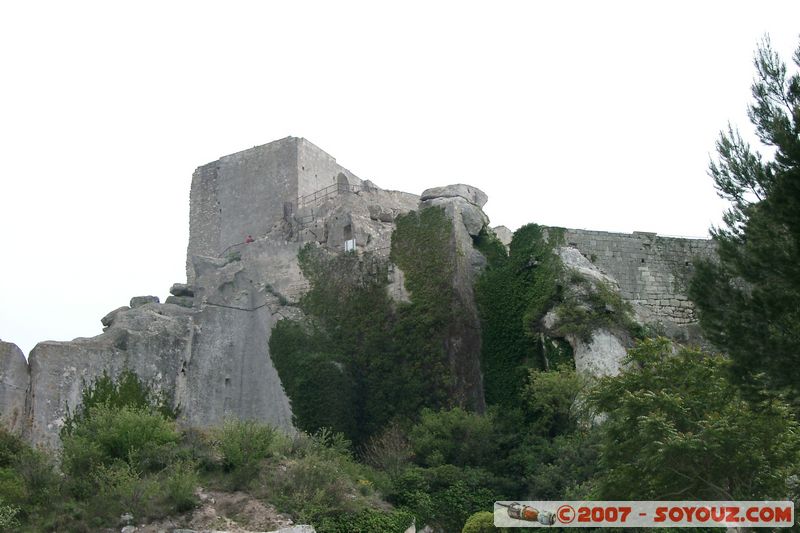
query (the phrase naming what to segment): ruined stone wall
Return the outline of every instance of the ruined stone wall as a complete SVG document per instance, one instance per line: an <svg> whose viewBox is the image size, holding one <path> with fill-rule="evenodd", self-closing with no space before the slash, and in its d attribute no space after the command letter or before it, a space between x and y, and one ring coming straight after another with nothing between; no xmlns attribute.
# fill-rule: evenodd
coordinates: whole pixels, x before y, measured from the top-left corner
<svg viewBox="0 0 800 533"><path fill-rule="evenodd" d="M362 181L350 171L340 166L334 158L305 139L299 138L297 143L298 163L298 193L300 197L310 194L337 183L337 178L340 173L345 175L350 185L360 185Z"/></svg>
<svg viewBox="0 0 800 533"><path fill-rule="evenodd" d="M219 241L220 215L220 208L217 196L218 168L217 161L197 168L193 175L190 194L190 234L187 253L187 273L190 283L195 278L191 260L191 256L216 256L221 249Z"/></svg>
<svg viewBox="0 0 800 533"><path fill-rule="evenodd" d="M336 163L334 158L303 138L288 137L283 139L226 156L198 168L193 176L190 198L190 237L187 256L187 279L193 283L195 275L192 264L192 256L217 257L231 246L243 242L248 235L258 238L265 235L273 226L284 218L286 205L291 204L292 213L298 209L298 198L331 186L336 186L339 175L344 175L349 185L360 185L362 180Z"/></svg>
<svg viewBox="0 0 800 533"><path fill-rule="evenodd" d="M686 284L693 271L693 263L696 257L710 257L715 250L711 240L667 237L658 236L654 233L636 232L629 234L573 229L565 229L565 244L576 248L605 274L615 279L619 284L621 295L644 311L643 318L649 322L670 322L677 325L684 325L696 322L692 304L686 295Z"/></svg>
<svg viewBox="0 0 800 533"><path fill-rule="evenodd" d="M243 242L248 235L256 237L266 234L271 227L283 218L284 204L297 202L297 153L298 139L290 137L226 156L200 167L194 173L190 198L190 237L187 254L187 277L190 282L195 281L191 258L196 255L214 257L219 255L232 245Z"/></svg>
<svg viewBox="0 0 800 533"><path fill-rule="evenodd" d="M278 141L223 157L218 162L217 196L220 210L220 252L230 245L243 242L248 234L257 237L266 234L271 227L282 219L284 203L297 201L297 138L287 138Z"/></svg>

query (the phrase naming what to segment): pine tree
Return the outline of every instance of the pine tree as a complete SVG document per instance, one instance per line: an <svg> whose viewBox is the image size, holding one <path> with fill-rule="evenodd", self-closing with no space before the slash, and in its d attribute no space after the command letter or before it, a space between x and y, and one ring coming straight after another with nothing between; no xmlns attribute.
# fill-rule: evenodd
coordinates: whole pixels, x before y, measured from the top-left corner
<svg viewBox="0 0 800 533"><path fill-rule="evenodd" d="M782 393L796 405L800 405L800 74L787 75L786 66L773 50L767 36L760 45L754 59L757 74L751 89L755 101L749 106L748 115L759 139L773 156L768 159L750 147L732 127L721 134L717 144L718 160L711 163L709 172L721 197L732 204L723 217L724 225L710 230L718 251L717 260L700 263L691 284L690 295L697 306L700 324L709 339L731 357L733 374L739 383L752 391L766 390ZM800 68L800 46L792 58Z"/></svg>

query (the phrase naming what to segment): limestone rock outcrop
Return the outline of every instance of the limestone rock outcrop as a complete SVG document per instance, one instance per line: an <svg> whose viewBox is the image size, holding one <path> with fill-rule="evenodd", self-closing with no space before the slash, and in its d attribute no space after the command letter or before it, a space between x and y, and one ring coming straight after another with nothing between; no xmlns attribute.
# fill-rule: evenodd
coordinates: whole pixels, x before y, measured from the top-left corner
<svg viewBox="0 0 800 533"><path fill-rule="evenodd" d="M16 434L22 434L26 426L25 421L27 395L29 384L29 371L24 355L16 345L11 343L0 341L0 423Z"/></svg>
<svg viewBox="0 0 800 533"><path fill-rule="evenodd" d="M446 186L430 188L424 191L419 200L424 201L439 198L461 198L481 208L488 202L488 196L478 188L463 184L454 184Z"/></svg>
<svg viewBox="0 0 800 533"><path fill-rule="evenodd" d="M149 303L135 308L117 310L114 319L102 334L92 338L79 338L69 342L46 341L36 345L29 356L30 378L30 391L27 416L30 424L26 432L32 444L55 448L59 446L59 433L69 409L73 411L79 406L82 388L105 373L113 378L126 369L133 371L156 391L165 393L178 404L181 398L175 393L179 373L188 355L193 328L190 310L168 304Z"/></svg>
<svg viewBox="0 0 800 533"><path fill-rule="evenodd" d="M629 333L620 327L611 328L605 325L592 328L587 335L570 332L558 333L564 329L558 306L544 316L543 325L549 334L563 337L572 347L576 370L585 375L599 377L619 374L622 368L623 361L632 342ZM619 287L616 281L603 273L598 269L575 248L561 245L556 251L564 268L561 281L566 297L572 300L573 304L584 308L587 314L598 313L623 313L622 309L614 309L606 304L603 309L594 309L590 296L600 290L611 290L618 295ZM585 282L579 284L572 280L577 275Z"/></svg>
<svg viewBox="0 0 800 533"><path fill-rule="evenodd" d="M508 248L510 244L513 237L513 232L507 227L503 225L499 225L501 226L496 226L492 229L498 239L504 245Z"/></svg>
<svg viewBox="0 0 800 533"><path fill-rule="evenodd" d="M195 170L190 195L190 235L187 253L187 283L174 283L164 304L155 296L138 296L102 317L103 333L67 342L43 341L33 349L27 362L17 347L0 341L0 422L34 444L55 447L67 411L78 408L82 387L105 373L114 378L125 369L133 370L156 390L165 392L180 409L183 422L196 426L216 425L228 417L259 420L293 432L291 407L271 360L268 344L273 327L281 318L303 318L298 303L309 286L299 267L298 252L310 243L336 253L351 253L388 260L396 217L412 210L441 207L452 222L453 285L457 308L464 310L448 327L446 346L458 404L478 410L484 409L480 361L481 330L472 287L487 261L473 246L473 239L489 226L483 209L488 195L473 186L458 184L428 189L420 195L382 189L339 165L336 160L303 138L289 137L215 160ZM601 283L642 309L643 313L689 331L694 319L690 303L682 293L680 277L690 271L691 253L712 250L707 241L661 238L650 234L616 235L566 229L566 243L558 252L567 270L590 280L580 289L590 291ZM612 327L597 327L586 336L567 333L579 371L596 375L617 374L630 339ZM396 302L410 301L403 270L392 268L387 291ZM559 315L555 311L545 316L545 330L558 330ZM493 232L508 247L512 233L500 225Z"/></svg>
<svg viewBox="0 0 800 533"><path fill-rule="evenodd" d="M419 208L441 207L453 224L453 254L455 265L452 281L457 301L455 305L463 311L448 328L446 349L452 373L455 378L454 387L458 402L463 406L480 411L486 409L480 363L481 335L480 319L475 301L473 288L478 276L487 263L485 257L473 247L473 238L488 224L488 218L480 208L486 201L486 194L474 187L459 184L426 190L421 197Z"/></svg>
<svg viewBox="0 0 800 533"><path fill-rule="evenodd" d="M454 219L458 218L463 224L468 234L472 236L477 236L490 220L481 209L487 201L488 197L484 192L474 187L462 184L458 184L428 189L422 193L420 207L423 208L438 205L444 207L449 216Z"/></svg>

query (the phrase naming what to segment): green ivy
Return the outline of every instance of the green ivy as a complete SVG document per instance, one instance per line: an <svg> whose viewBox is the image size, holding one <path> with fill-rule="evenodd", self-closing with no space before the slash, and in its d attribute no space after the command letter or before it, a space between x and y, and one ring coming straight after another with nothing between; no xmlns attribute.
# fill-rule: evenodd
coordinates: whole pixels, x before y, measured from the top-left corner
<svg viewBox="0 0 800 533"><path fill-rule="evenodd" d="M476 284L476 297L482 320L482 368L487 403L513 407L527 379L527 370L548 368L552 363L572 360L571 352L566 343L545 337L537 330L536 325L548 309L559 299L560 289L558 281L562 266L553 249L563 241L563 230L556 228L546 228L530 223L515 232L507 256L495 236L484 232L476 240L476 247L488 258L488 266Z"/></svg>
<svg viewBox="0 0 800 533"><path fill-rule="evenodd" d="M387 294L389 262L370 255L334 254L309 244L299 254L300 267L312 286L298 304L308 318L304 323L285 320L278 323L270 339L270 354L291 402L298 428L312 432L325 426L343 433L355 443L362 443L394 418L413 418L425 406L437 408L450 404L452 380L444 347L449 325L458 314L452 282L455 260L452 250L452 225L441 208L431 208L398 217L396 230L392 237L391 260L405 272L407 287L411 294L411 303L394 303Z"/></svg>
<svg viewBox="0 0 800 533"><path fill-rule="evenodd" d="M592 332L600 328L616 331L621 331L636 337L641 337L643 333L642 327L633 319L633 309L630 303L624 300L608 283L600 281L592 282L578 272L570 272L569 286L562 296L562 301L555 309L559 321L554 332L561 336L569 334L575 335L585 342L590 342Z"/></svg>

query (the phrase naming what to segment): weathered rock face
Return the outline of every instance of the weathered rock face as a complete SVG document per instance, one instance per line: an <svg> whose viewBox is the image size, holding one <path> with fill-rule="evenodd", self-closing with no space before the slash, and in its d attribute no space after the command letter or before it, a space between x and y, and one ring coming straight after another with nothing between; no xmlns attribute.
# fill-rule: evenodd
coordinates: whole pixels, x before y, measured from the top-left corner
<svg viewBox="0 0 800 533"><path fill-rule="evenodd" d="M260 269L256 261L215 262L201 259L196 262L198 275L194 298L196 311L193 317L195 328L188 359L181 370L177 386L189 425L202 427L221 424L227 417L264 421L287 431L292 431L291 408L269 355L268 344L271 331L281 312L282 306L274 288L268 291L264 275L276 270ZM289 286L272 276L272 283L288 292ZM296 254L296 246L289 249ZM277 255L272 255L273 260L279 259Z"/></svg>
<svg viewBox="0 0 800 533"><path fill-rule="evenodd" d="M500 240L500 242L508 248L510 244L513 237L513 233L510 229L503 225L492 227L496 237Z"/></svg>
<svg viewBox="0 0 800 533"><path fill-rule="evenodd" d="M620 337L605 329L598 329L592 332L591 342L587 343L576 335L567 335L566 339L573 349L574 358L576 370L582 374L597 377L618 375L622 369L622 363L627 353L626 347Z"/></svg>
<svg viewBox="0 0 800 533"><path fill-rule="evenodd" d="M131 309L119 311L105 332L93 338L80 338L70 342L47 341L36 345L30 355L30 394L28 399L29 439L34 444L55 448L59 446L59 432L64 422L67 408L74 411L80 402L82 387L106 373L113 378L126 369L132 370L157 391L163 391L173 398L177 405L181 400L176 393L176 381L183 362L187 359L193 327L190 310L167 304L150 303Z"/></svg>
<svg viewBox="0 0 800 533"><path fill-rule="evenodd" d="M488 200L488 196L481 190L471 186L463 184L454 184L441 187L436 187L424 190L419 200L424 201L439 198L461 198L481 208L485 205Z"/></svg>
<svg viewBox="0 0 800 533"><path fill-rule="evenodd" d="M28 367L24 356L20 349L14 344L0 341L0 423L16 434L22 434L26 426L25 421L27 391L29 384L29 378Z"/></svg>
<svg viewBox="0 0 800 533"><path fill-rule="evenodd" d="M190 239L187 256L187 283L174 284L164 305L154 296L140 296L102 317L103 334L66 342L42 342L34 348L27 363L16 345L0 342L0 422L37 444L54 447L67 410L77 409L83 385L106 373L113 377L130 368L157 390L170 394L187 424L198 426L216 425L228 417L260 420L292 432L291 407L272 364L268 345L272 329L280 318L302 318L297 304L309 286L298 265L298 250L312 242L333 251L388 257L397 215L434 206L442 207L453 224L452 254L456 261L452 282L457 306L464 311L449 327L446 348L451 367L457 403L478 410L485 408L480 369L480 323L474 301L473 286L486 261L473 247L472 240L489 222L482 210L488 196L477 188L462 184L427 189L421 196L382 189L336 164L336 160L304 139L291 137L224 157L196 169L190 197ZM689 336L693 318L690 305L681 292L677 267L688 266L691 251L709 252L708 242L657 238L644 233L625 236L567 229L567 244L558 251L565 266L596 282L608 284L636 306L641 316L672 318L679 329ZM599 327L587 338L567 335L580 371L596 375L617 374L629 340L621 332ZM387 291L395 301L409 301L402 270L393 268ZM493 230L504 245L511 241L511 232L501 225ZM548 314L551 328L558 318Z"/></svg>
<svg viewBox="0 0 800 533"><path fill-rule="evenodd" d="M488 218L480 208L486 202L486 195L478 189L467 185L454 185L427 190L423 193L419 208L441 207L453 224L453 256L456 260L453 278L453 284L457 301L455 305L464 311L450 324L446 342L446 349L452 373L455 378L454 388L457 402L462 406L482 412L486 408L480 364L481 335L480 330L480 320L475 302L473 288L477 277L485 266L487 260L473 246L473 238L488 224ZM475 201L467 201L465 195Z"/></svg>
<svg viewBox="0 0 800 533"><path fill-rule="evenodd" d="M590 332L588 339L575 334L567 334L563 336L573 349L576 370L582 374L597 377L619 374L631 340L627 332L620 328L597 327ZM579 304L588 308L592 305L588 302L590 293L597 291L600 284L619 294L619 287L616 281L603 273L598 269L575 248L567 246L557 248L557 253L564 267L561 283L566 286L572 297L577 297ZM545 329L551 334L558 328L561 319L557 308L548 313L543 320ZM578 287L570 281L570 277L577 273L588 282Z"/></svg>

